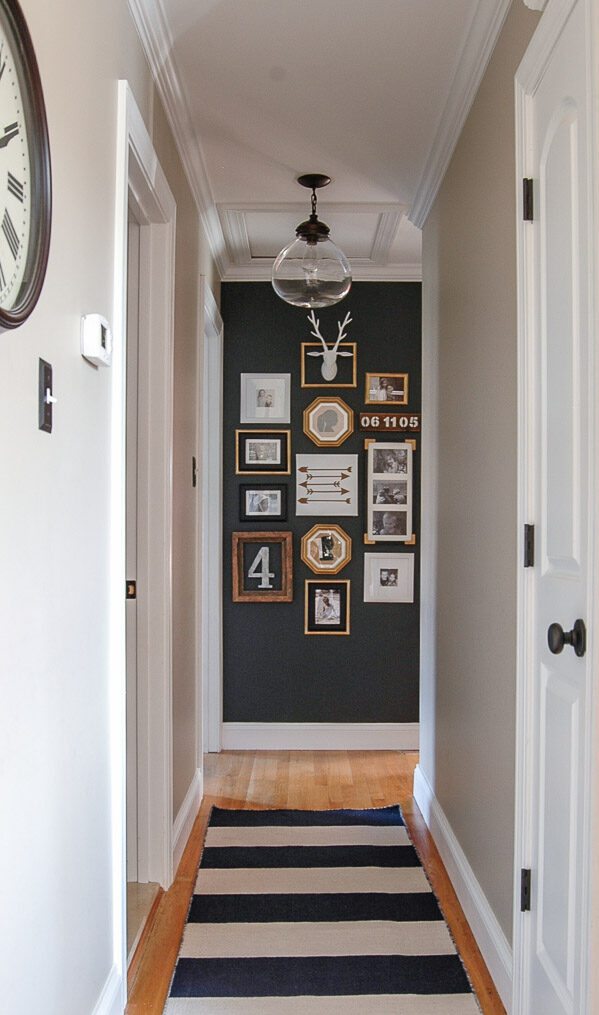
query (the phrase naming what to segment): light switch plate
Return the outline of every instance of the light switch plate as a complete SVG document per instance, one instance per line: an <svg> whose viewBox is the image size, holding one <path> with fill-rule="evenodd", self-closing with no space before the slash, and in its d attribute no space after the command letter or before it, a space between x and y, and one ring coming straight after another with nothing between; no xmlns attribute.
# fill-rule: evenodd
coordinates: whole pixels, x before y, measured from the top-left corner
<svg viewBox="0 0 599 1015"><path fill-rule="evenodd" d="M53 411L53 403L46 400L46 395L48 391L52 394L52 366L47 362L40 358L39 361L39 392L38 396L39 412L39 429L45 432L52 433Z"/></svg>

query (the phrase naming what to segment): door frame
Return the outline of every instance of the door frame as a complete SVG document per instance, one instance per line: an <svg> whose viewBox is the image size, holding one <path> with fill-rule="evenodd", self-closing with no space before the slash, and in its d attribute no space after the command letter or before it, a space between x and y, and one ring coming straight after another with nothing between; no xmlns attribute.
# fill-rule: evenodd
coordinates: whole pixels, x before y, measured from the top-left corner
<svg viewBox="0 0 599 1015"><path fill-rule="evenodd" d="M111 586L111 692L114 928L114 958L122 977L123 1000L126 1001L126 720L125 543L126 503L125 492L127 265L128 205L132 206L141 225L140 276L140 350L139 385L138 510L141 530L138 534L138 648L141 679L139 708L140 766L140 880L155 880L168 889L173 878L172 725L172 642L171 597L173 376L174 320L175 202L127 81L118 82L113 334L111 468Z"/></svg>
<svg viewBox="0 0 599 1015"><path fill-rule="evenodd" d="M599 473L596 462L599 445L597 405L599 401L598 357L596 352L598 297L597 269L599 264L597 233L597 148L599 136L596 111L597 93L597 64L593 50L599 36L592 0L550 0L515 77L516 111L516 177L518 217L517 234L518 314L518 531L523 538L524 524L535 524L534 372L534 309L532 300L535 256L532 229L522 216L522 180L533 175L528 139L530 101L544 73L556 41L576 2L584 3L587 29L585 44L594 84L595 112L589 118L588 175L589 261L589 426L588 583L589 673L596 674L599 659L596 640L599 572L598 549L594 518L599 500ZM530 920L520 912L521 870L531 866L534 816L532 731L534 727L534 681L532 671L535 603L532 568L525 568L522 549L518 570L517 609L517 685L513 953L512 1015L527 1015L526 990L529 978ZM595 1011L599 996L599 974L594 969L599 951L599 931L592 929L593 890L597 907L597 890L599 832L596 827L597 806L594 802L594 788L598 785L596 752L598 709L592 679L588 688L588 708L582 724L591 763L583 775L585 853L582 876L586 885L583 924L586 962L581 972L582 996L586 998L585 1012Z"/></svg>
<svg viewBox="0 0 599 1015"><path fill-rule="evenodd" d="M202 747L207 752L221 751L223 690L222 682L222 506L223 332L223 322L215 300L206 280L202 275L199 296L200 346L201 354L198 358L198 372L197 389L200 394L197 445L201 450L201 516L196 542L196 587L200 592L200 609L197 623L201 634L197 661L201 692L197 699L202 709L197 721L197 729L202 732Z"/></svg>

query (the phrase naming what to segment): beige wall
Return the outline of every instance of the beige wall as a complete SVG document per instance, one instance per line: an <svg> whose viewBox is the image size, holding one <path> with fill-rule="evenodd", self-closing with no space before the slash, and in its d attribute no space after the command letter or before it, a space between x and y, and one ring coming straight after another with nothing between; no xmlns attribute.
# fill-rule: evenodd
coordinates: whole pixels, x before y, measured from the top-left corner
<svg viewBox="0 0 599 1015"><path fill-rule="evenodd" d="M423 233L423 333L428 405L423 405L424 418L435 422L423 451L425 471L423 550L427 557L423 570L429 585L423 610L422 753L422 768L508 940L512 933L516 640L516 571L519 534L516 527L517 448L516 241L516 193L514 151L514 74L539 17L519 0L515 0Z"/></svg>

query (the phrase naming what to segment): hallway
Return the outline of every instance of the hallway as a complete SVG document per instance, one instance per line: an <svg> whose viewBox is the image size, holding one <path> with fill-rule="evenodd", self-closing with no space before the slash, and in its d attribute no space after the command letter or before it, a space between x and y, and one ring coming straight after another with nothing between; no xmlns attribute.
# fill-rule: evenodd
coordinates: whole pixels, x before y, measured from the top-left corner
<svg viewBox="0 0 599 1015"><path fill-rule="evenodd" d="M418 752L346 752L251 752L247 751L205 755L205 795L188 844L172 887L163 896L150 932L136 961L136 975L130 991L126 1015L161 1015L171 979L210 811L212 806L253 809L270 808L323 809L380 807L395 803L400 804L414 842L419 852L461 954L485 1015L506 1015L422 817L412 798L413 771L418 761Z"/></svg>

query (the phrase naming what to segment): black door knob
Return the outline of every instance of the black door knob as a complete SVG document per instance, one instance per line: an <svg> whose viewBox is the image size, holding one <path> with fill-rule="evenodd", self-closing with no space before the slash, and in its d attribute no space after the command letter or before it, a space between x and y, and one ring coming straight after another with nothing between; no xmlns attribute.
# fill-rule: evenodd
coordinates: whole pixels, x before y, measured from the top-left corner
<svg viewBox="0 0 599 1015"><path fill-rule="evenodd" d="M571 645L578 657L584 656L586 649L586 630L584 622L580 619L576 619L572 631L565 632L559 623L552 623L548 629L548 644L550 651L554 654L560 654L565 645Z"/></svg>

